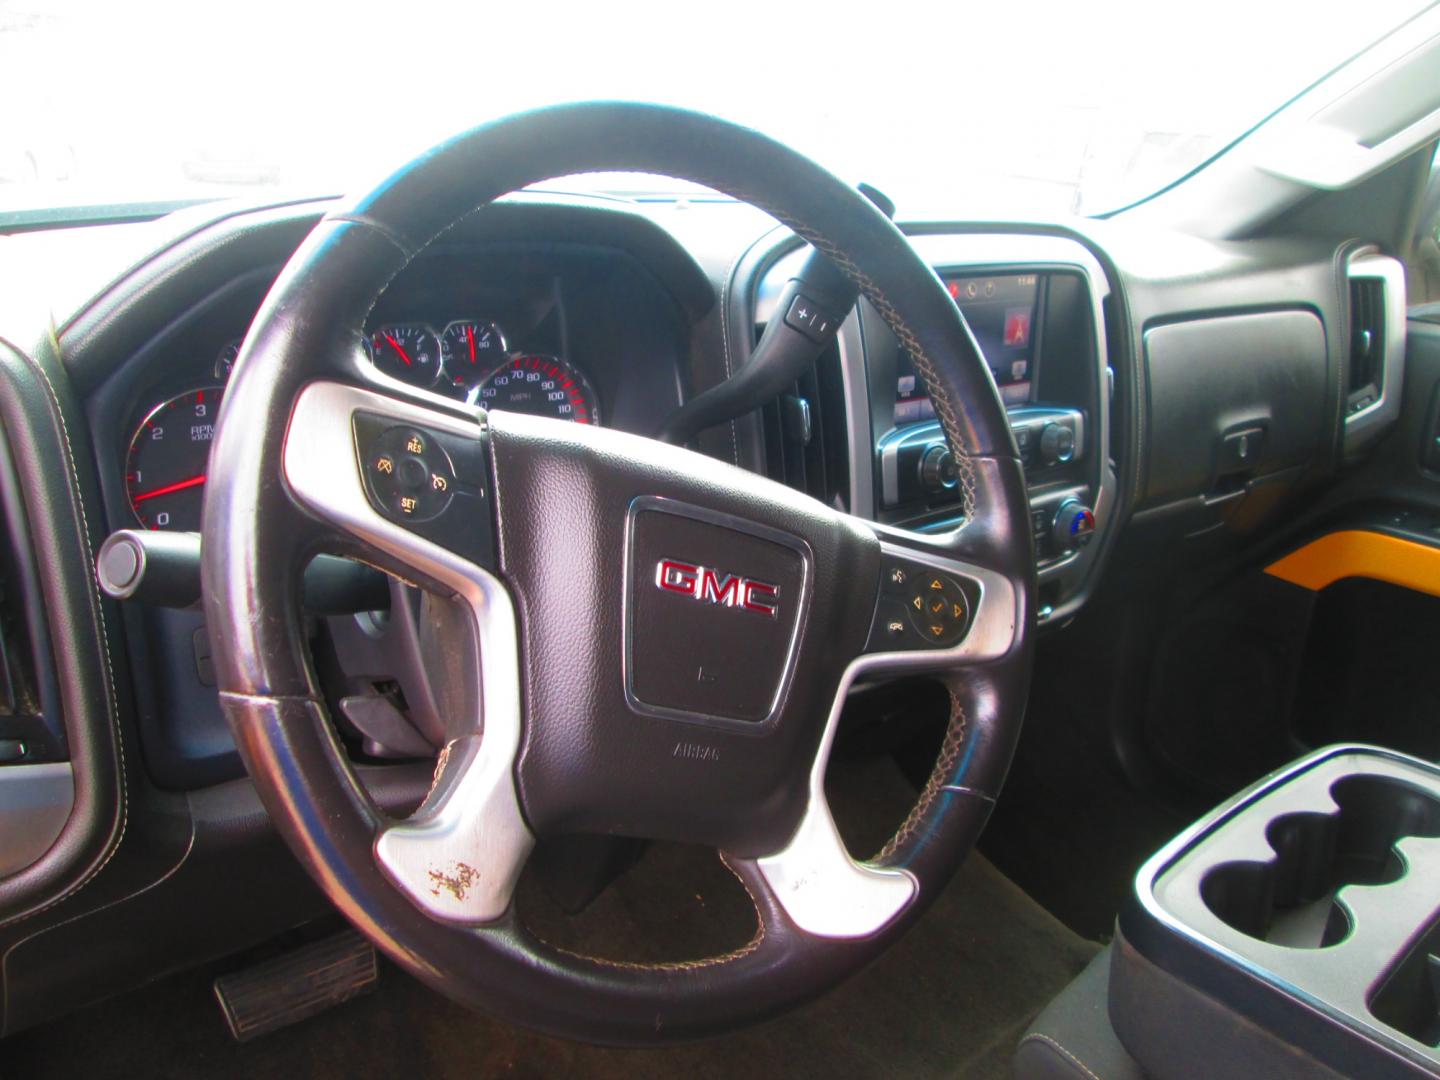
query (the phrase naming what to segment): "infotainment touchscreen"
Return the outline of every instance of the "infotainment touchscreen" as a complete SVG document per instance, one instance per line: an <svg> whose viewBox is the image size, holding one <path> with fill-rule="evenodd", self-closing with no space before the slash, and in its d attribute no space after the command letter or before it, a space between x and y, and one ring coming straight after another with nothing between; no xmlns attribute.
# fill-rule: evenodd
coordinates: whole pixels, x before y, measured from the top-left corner
<svg viewBox="0 0 1440 1080"><path fill-rule="evenodd" d="M944 278L947 290L959 306L983 354L1007 407L1030 402L1035 366L1036 309L1039 275L1031 274ZM902 352L898 365L895 421L897 425L935 418L934 410L922 382L917 379L910 356Z"/></svg>

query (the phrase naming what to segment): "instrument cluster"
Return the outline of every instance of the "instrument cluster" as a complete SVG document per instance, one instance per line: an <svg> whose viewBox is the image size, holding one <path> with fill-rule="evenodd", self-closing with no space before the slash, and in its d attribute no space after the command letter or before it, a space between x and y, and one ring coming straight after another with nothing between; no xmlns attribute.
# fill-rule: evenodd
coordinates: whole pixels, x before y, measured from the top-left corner
<svg viewBox="0 0 1440 1080"><path fill-rule="evenodd" d="M424 322L398 322L379 325L364 338L367 355L376 370L409 385L456 397L490 410L498 409L587 424L601 424L600 404L589 380L575 365L556 355L510 350L503 327L491 320L463 318L447 322L438 329ZM130 438L125 461L124 488L135 519L144 529L199 530L209 452L226 384L240 349L240 340L229 340L216 354L206 382L148 406Z"/></svg>

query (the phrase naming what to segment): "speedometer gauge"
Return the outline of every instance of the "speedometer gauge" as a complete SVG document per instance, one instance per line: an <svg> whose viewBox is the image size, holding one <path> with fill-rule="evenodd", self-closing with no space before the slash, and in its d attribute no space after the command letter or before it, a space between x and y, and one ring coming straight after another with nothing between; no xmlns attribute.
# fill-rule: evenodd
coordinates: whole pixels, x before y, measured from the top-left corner
<svg viewBox="0 0 1440 1080"><path fill-rule="evenodd" d="M215 419L219 411L224 388L213 386L190 391L161 403L148 414L132 436L126 462L125 485L130 505L140 524L149 529L195 531L200 529L202 500Z"/></svg>
<svg viewBox="0 0 1440 1080"><path fill-rule="evenodd" d="M597 398L587 379L572 365L553 356L541 355L517 355L496 369L481 383L476 401L485 408L523 413L596 425L600 425L600 412Z"/></svg>

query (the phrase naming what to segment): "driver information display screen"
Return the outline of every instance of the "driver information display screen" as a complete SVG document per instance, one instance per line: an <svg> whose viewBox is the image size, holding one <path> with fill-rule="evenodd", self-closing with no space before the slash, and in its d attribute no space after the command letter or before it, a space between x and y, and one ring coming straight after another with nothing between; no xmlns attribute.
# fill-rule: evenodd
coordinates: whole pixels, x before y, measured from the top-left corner
<svg viewBox="0 0 1440 1080"><path fill-rule="evenodd" d="M945 278L946 288L959 306L987 362L1006 407L1030 402L1034 372L1036 313L1039 274ZM895 418L896 425L933 419L936 413L908 354L901 354L897 379Z"/></svg>

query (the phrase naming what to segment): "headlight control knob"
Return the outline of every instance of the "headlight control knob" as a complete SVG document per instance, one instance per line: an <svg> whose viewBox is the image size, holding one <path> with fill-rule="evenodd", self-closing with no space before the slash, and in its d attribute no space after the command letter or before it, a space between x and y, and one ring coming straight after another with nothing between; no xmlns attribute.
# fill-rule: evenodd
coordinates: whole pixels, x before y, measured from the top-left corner
<svg viewBox="0 0 1440 1080"><path fill-rule="evenodd" d="M929 448L922 457L920 464L920 472L921 482L927 490L934 493L955 488L958 482L958 471L954 457L949 448L943 445L936 445Z"/></svg>
<svg viewBox="0 0 1440 1080"><path fill-rule="evenodd" d="M1074 430L1066 424L1052 423L1046 425L1041 434L1040 443L1040 454L1044 463L1048 465L1063 464L1073 459L1075 453L1076 441Z"/></svg>

